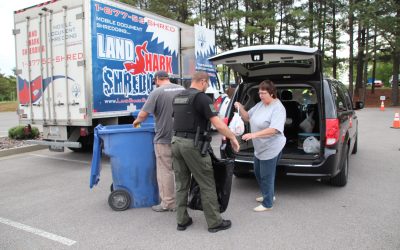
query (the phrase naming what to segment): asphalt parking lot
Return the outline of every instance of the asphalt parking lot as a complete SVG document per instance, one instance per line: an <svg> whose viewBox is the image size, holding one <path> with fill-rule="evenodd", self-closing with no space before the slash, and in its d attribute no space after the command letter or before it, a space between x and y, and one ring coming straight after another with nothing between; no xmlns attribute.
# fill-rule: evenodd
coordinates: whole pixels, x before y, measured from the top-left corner
<svg viewBox="0 0 400 250"><path fill-rule="evenodd" d="M114 212L107 204L110 185L112 181L109 161L104 158L100 182L93 190L89 189L89 182L91 154L80 154L69 151L62 153L56 153L43 150L0 158L0 249L266 249L400 249L400 130L390 129L394 114L398 109L387 108L385 112L374 109L365 109L357 112L360 120L358 154L350 156L349 183L345 188L333 187L314 180L295 178L278 178L276 186L277 201L272 212L254 213L251 209L258 205L254 198L258 195L258 188L254 178L239 179L234 177L230 205L222 217L233 220L231 229L213 234L209 233L202 212L189 210L194 222L185 232L176 231L175 212L157 213L148 208L131 209L121 212Z"/></svg>

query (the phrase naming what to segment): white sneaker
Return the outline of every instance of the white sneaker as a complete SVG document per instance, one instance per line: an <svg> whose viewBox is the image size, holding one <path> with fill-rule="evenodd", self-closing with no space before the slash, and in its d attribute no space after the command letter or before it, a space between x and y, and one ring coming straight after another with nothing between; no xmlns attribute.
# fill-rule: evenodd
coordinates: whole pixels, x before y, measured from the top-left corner
<svg viewBox="0 0 400 250"><path fill-rule="evenodd" d="M257 197L256 200L258 202L263 202L263 197L261 196L259 197ZM273 200L275 203L276 198L274 195Z"/></svg>
<svg viewBox="0 0 400 250"><path fill-rule="evenodd" d="M271 211L272 210L272 206L271 208L264 207L263 205L260 205L256 207L252 210L254 210L256 212Z"/></svg>

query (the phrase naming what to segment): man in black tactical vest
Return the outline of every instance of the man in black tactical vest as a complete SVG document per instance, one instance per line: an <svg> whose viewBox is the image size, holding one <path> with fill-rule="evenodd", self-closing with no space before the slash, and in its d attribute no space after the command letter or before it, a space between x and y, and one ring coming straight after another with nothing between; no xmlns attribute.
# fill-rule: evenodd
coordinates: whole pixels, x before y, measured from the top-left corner
<svg viewBox="0 0 400 250"><path fill-rule="evenodd" d="M190 88L182 92L175 97L173 102L174 120L174 135L172 139L172 144L173 166L175 174L176 190L177 226L177 230L182 231L192 224L192 220L187 211L188 192L190 184L191 173L199 184L204 214L208 225L208 232L216 232L227 229L231 227L231 221L222 219L220 213L217 197L212 164L209 154L204 152L209 144L209 136L205 136L210 126L210 122L218 131L229 139L235 152L239 152L239 144L236 138L223 121L218 116L211 99L204 93L209 84L209 75L205 72L197 72L193 75Z"/></svg>

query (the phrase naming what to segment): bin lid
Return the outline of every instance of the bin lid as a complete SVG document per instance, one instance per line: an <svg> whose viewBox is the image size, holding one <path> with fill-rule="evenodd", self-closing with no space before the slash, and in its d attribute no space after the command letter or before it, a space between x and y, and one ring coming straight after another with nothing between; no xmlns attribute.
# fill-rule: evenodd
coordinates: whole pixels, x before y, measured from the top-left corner
<svg viewBox="0 0 400 250"><path fill-rule="evenodd" d="M148 115L145 121L141 122L141 124L148 123L154 123L155 121L154 115L150 113L148 113ZM140 110L137 110L131 113L131 114L134 118L138 117Z"/></svg>
<svg viewBox="0 0 400 250"><path fill-rule="evenodd" d="M154 124L152 123L142 123L140 128L135 128L131 125L133 124L114 125L102 126L102 127L98 129L98 134L106 134L123 133L127 133L146 132L154 132Z"/></svg>

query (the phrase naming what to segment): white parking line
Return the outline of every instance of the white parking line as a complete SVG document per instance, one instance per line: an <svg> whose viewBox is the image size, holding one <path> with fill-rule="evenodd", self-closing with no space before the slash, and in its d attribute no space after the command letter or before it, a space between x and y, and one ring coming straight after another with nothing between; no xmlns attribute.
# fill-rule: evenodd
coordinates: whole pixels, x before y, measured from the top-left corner
<svg viewBox="0 0 400 250"><path fill-rule="evenodd" d="M57 160L67 161L69 162L82 163L80 164L90 165L91 163L91 162L76 160L61 158L51 156L36 154L31 154L29 155L43 158L47 158Z"/></svg>
<svg viewBox="0 0 400 250"><path fill-rule="evenodd" d="M31 158L31 156L25 155L18 154L16 155L10 155L2 157L0 157L0 161L4 161L9 160L14 158L18 158L18 160L24 159Z"/></svg>
<svg viewBox="0 0 400 250"><path fill-rule="evenodd" d="M34 156L43 158L47 158L55 160L59 160L63 161L72 162L88 165L91 165L91 162L76 160L68 159L64 158L60 158L46 155L34 154L29 154L30 156ZM108 166L110 167L111 165L107 163L106 165L106 163L102 163L102 166Z"/></svg>
<svg viewBox="0 0 400 250"><path fill-rule="evenodd" d="M69 246L71 246L76 243L76 241L60 236L44 231L40 229L35 228L16 222L0 217L0 223L14 227L18 229L26 231L43 237L60 243Z"/></svg>

